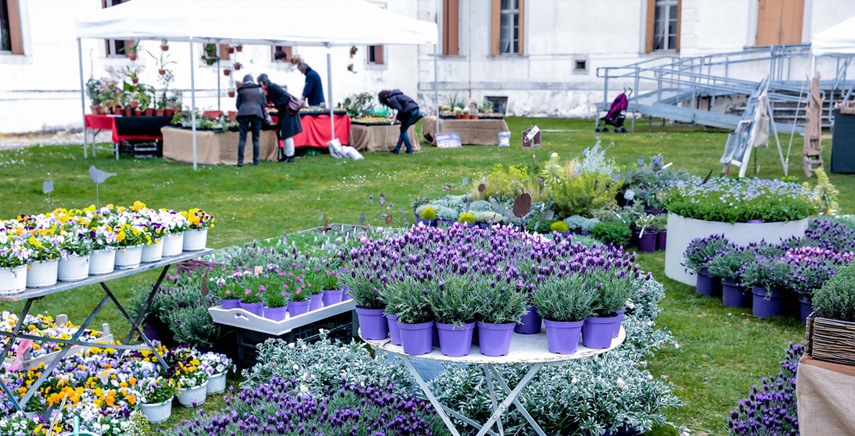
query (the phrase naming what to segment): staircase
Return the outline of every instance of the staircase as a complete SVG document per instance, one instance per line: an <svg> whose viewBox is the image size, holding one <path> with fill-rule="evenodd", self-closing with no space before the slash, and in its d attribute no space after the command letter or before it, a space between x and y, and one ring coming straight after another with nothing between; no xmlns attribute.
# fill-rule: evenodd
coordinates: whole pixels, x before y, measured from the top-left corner
<svg viewBox="0 0 855 436"><path fill-rule="evenodd" d="M623 86L631 86L637 93L629 98L628 111L641 115L732 130L736 128L743 116L748 103L735 106L728 112L716 110L716 100L724 97L740 99L748 102L763 81L733 77L748 74L769 71L764 76L769 78L768 94L776 126L780 132L804 132L804 109L807 99L807 85L797 80L790 80L791 67L796 62L804 63L809 58L810 46L805 44L775 46L728 53L690 57L665 56L620 67L602 67L597 69L597 76L604 79L604 101L597 104L598 111L607 111L611 103L608 99L609 86L619 83ZM823 110L823 127L830 127L833 104L855 93L855 81L845 80L850 60L837 59L836 77L820 82L825 103Z"/></svg>

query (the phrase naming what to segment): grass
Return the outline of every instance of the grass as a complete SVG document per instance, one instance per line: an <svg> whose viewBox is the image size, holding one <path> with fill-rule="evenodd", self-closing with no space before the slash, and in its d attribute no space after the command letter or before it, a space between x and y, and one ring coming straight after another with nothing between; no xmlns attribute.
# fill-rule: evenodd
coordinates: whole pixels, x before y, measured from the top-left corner
<svg viewBox="0 0 855 436"><path fill-rule="evenodd" d="M401 225L403 217L411 217L410 200L446 194L444 186L450 184L452 193L461 193L460 181L499 163L506 165L527 164L534 154L540 163L555 151L565 160L577 157L597 140L590 121L578 120L510 118L508 122L513 135L511 148L473 147L439 150L429 146L416 155L369 154L361 161L337 160L328 156L308 157L291 164L263 162L259 167L202 167L195 172L190 165L167 163L161 159L139 160L123 157L118 162L103 153L96 158L83 159L81 146L46 146L0 152L0 218L48 211L47 197L41 192L42 180L54 179L53 207L83 207L95 202L95 189L87 174L90 165L119 174L101 185L101 203L129 204L138 199L153 207L181 208L200 207L217 216L217 226L209 235L209 246L219 248L320 225L322 221L356 223L363 211L371 225L383 225L382 213L391 213L396 217L393 225ZM672 414L671 420L692 430L693 434L725 435L725 416L760 378L774 373L788 341L804 342L804 327L790 319L758 320L746 315L746 311L724 308L720 301L697 296L691 288L664 278L663 254L641 254L640 263L666 285L667 297L658 323L673 332L680 346L661 349L649 364L654 375L668 375L686 407ZM662 152L666 161L699 175L717 174L727 132L715 129L653 125L651 133L643 120L632 135L599 134L611 157L621 164ZM34 305L34 310L50 314L67 313L72 321L81 322L102 295L100 288L90 287L48 297ZM855 202L855 176L829 174L840 193L841 209L852 213ZM783 176L774 145L769 149L755 150L762 178ZM520 132L534 124L545 130L542 149L521 149L518 144ZM109 284L121 299L129 297L132 288L155 279L151 272ZM109 321L115 333L128 331L117 310L107 305L94 325ZM801 137L795 137L789 174L803 177L800 165ZM367 197L384 193L392 208L381 208ZM177 409L171 423L191 415L189 410ZM209 410L223 407L221 396L205 404ZM0 310L18 310L21 305L0 303ZM677 432L662 428L653 434L673 436ZM788 135L781 138L786 153Z"/></svg>

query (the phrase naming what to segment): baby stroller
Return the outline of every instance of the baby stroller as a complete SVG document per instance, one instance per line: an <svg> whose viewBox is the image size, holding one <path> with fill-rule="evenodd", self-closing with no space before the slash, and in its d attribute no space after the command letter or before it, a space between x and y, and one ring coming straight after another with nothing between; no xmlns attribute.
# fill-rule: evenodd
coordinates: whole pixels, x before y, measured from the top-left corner
<svg viewBox="0 0 855 436"><path fill-rule="evenodd" d="M627 133L627 128L622 127L625 120L625 112L628 108L628 99L632 92L631 88L623 90L625 91L616 97L612 103L608 112L604 117L598 119L597 122L595 132L607 132L609 131L608 127L600 127L599 121L603 121L606 126L610 125L614 127L615 132Z"/></svg>

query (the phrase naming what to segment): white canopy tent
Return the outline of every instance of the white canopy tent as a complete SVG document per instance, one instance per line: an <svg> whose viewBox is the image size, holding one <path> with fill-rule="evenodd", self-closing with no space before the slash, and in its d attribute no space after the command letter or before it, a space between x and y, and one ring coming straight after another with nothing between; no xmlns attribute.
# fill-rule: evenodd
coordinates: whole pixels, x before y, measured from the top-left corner
<svg viewBox="0 0 855 436"><path fill-rule="evenodd" d="M193 142L194 169L196 169L195 68L194 43L324 46L325 47L359 45L392 45L433 44L435 57L438 33L436 24L411 18L362 0L230 0L201 2L194 0L135 0L101 10L77 22L78 46L80 65L82 107L85 115L85 102L81 42L82 38L133 40L161 40L190 42L191 107ZM334 138L331 56L327 51L327 101L330 109L331 129Z"/></svg>
<svg viewBox="0 0 855 436"><path fill-rule="evenodd" d="M855 17L852 17L827 29L812 35L811 52L814 56L836 56L840 57L851 56L855 56Z"/></svg>

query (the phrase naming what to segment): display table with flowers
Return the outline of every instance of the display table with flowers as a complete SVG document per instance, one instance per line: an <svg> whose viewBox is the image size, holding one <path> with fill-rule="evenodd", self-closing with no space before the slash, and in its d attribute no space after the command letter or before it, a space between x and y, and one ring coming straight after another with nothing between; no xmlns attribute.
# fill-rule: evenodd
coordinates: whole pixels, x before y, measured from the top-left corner
<svg viewBox="0 0 855 436"><path fill-rule="evenodd" d="M104 115L86 114L85 118L84 139L84 151L86 156L91 142L91 150L94 157L96 150L110 151L115 154L117 160L119 157L119 146L122 141L149 141L162 140L161 128L170 124L172 117L162 116L131 116L127 117L118 115ZM97 135L103 131L110 131L113 148L99 147L96 144Z"/></svg>

